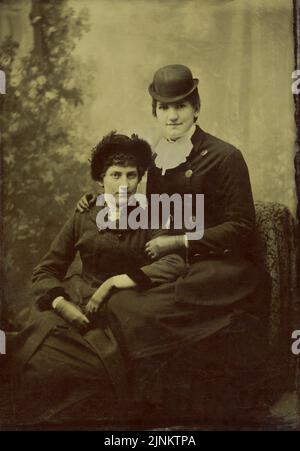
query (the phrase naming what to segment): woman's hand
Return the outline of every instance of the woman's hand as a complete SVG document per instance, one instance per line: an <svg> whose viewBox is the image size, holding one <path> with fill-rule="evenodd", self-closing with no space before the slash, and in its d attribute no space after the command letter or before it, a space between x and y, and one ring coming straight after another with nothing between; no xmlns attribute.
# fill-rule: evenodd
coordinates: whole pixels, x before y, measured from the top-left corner
<svg viewBox="0 0 300 451"><path fill-rule="evenodd" d="M62 317L68 322L78 328L86 328L89 323L88 318L81 312L80 308L76 306L62 297L54 299L53 306L54 310Z"/></svg>
<svg viewBox="0 0 300 451"><path fill-rule="evenodd" d="M145 247L145 251L148 256L153 259L158 258L162 256L173 252L185 246L185 235L177 235L175 236L164 236L158 237L146 243Z"/></svg>
<svg viewBox="0 0 300 451"><path fill-rule="evenodd" d="M111 277L101 284L101 285L95 292L87 304L85 308L86 312L90 314L96 313L109 295L114 285L113 277Z"/></svg>
<svg viewBox="0 0 300 451"><path fill-rule="evenodd" d="M92 193L90 193L81 197L76 206L76 211L78 211L81 213L82 213L87 210L93 205L95 204L97 197L97 195Z"/></svg>

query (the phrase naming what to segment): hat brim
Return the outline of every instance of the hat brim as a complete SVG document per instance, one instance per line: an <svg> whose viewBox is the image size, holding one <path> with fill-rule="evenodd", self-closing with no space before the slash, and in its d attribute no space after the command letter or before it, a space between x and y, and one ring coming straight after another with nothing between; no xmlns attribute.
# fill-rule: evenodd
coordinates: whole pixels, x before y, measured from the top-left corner
<svg viewBox="0 0 300 451"><path fill-rule="evenodd" d="M165 97L160 95L155 92L154 88L153 83L150 84L148 90L152 98L160 102L166 103L170 103L179 101L184 99L188 96L197 88L199 81L199 79L193 79L193 87L187 92L178 96L169 97Z"/></svg>

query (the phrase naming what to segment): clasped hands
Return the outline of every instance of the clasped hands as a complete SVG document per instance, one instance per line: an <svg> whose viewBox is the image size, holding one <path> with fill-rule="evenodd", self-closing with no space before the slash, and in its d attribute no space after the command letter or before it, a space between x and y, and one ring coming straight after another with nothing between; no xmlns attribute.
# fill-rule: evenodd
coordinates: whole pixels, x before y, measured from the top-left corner
<svg viewBox="0 0 300 451"><path fill-rule="evenodd" d="M75 305L62 297L55 299L53 306L54 310L62 317L68 322L74 326L80 329L84 329L90 324L90 320L93 315L97 312L108 296L111 290L114 286L113 277L112 277L101 284L100 286L94 293L83 310L79 306Z"/></svg>
<svg viewBox="0 0 300 451"><path fill-rule="evenodd" d="M83 312L80 307L73 304L62 297L60 297L54 300L53 305L54 310L68 322L79 328L86 328L90 323L91 317L98 311L110 294L113 287L120 289L133 288L136 284L132 279L125 274L121 274L110 278L103 282L100 286L94 293L88 302Z"/></svg>

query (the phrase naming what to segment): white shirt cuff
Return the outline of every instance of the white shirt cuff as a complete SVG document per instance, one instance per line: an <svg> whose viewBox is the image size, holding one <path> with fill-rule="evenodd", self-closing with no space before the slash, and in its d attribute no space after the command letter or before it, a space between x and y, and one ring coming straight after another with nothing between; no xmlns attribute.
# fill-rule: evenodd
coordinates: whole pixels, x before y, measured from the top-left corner
<svg viewBox="0 0 300 451"><path fill-rule="evenodd" d="M52 302L52 308L55 309L57 305L60 300L64 300L66 299L62 296L58 296L60 297L56 297Z"/></svg>
<svg viewBox="0 0 300 451"><path fill-rule="evenodd" d="M187 249L188 249L189 245L188 244L188 239L186 233L184 236L184 244Z"/></svg>

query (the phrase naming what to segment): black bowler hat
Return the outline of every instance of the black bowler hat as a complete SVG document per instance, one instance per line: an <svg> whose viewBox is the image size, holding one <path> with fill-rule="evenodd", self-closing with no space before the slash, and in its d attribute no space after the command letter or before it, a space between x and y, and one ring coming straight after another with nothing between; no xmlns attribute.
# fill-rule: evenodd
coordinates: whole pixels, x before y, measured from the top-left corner
<svg viewBox="0 0 300 451"><path fill-rule="evenodd" d="M143 175L152 162L152 153L150 145L145 141L134 134L130 137L122 134L118 134L114 131L113 131L103 137L103 138L92 151L91 160L91 175L94 180L99 180L107 161L108 157L119 154L132 155L135 159L136 163L141 169Z"/></svg>
<svg viewBox="0 0 300 451"><path fill-rule="evenodd" d="M169 65L159 69L154 75L153 82L150 84L148 89L151 96L156 100L165 103L169 103L179 101L191 94L198 86L199 80L193 78L192 73L189 68L183 65Z"/></svg>

